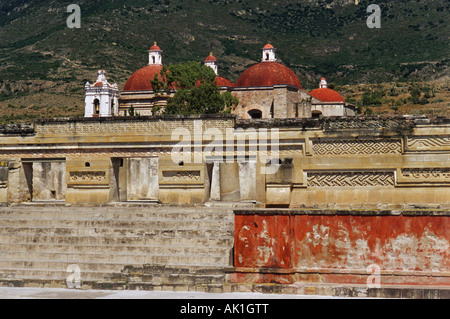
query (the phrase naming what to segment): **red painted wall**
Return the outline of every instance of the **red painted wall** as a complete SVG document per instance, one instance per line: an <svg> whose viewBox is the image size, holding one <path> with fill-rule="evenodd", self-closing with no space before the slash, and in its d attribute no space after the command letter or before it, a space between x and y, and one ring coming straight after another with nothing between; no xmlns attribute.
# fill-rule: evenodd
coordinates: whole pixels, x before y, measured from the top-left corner
<svg viewBox="0 0 450 319"><path fill-rule="evenodd" d="M444 275L449 279L450 265L449 255L450 249L450 231L449 216L387 216L373 215L369 216L359 215L299 215L294 214L266 215L235 215L235 252L234 259L235 267L291 269L307 272L317 268L319 273L331 273L326 270L336 270L342 274L349 273L364 273L369 265L377 264L383 273L419 275Z"/></svg>

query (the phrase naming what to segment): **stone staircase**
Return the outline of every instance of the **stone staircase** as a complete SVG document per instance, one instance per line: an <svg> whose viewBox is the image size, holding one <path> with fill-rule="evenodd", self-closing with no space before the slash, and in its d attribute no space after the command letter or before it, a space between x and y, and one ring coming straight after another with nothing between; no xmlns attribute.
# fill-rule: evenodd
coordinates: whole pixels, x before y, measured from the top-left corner
<svg viewBox="0 0 450 319"><path fill-rule="evenodd" d="M232 209L225 208L191 207L172 207L144 205L137 205L129 207L96 207L34 206L0 207L0 285L6 286L39 287L67 287L66 280L74 271L69 265L78 266L82 288L173 290L186 290L209 287L220 288L224 280L224 269L231 265L231 255L233 246L234 220Z"/></svg>

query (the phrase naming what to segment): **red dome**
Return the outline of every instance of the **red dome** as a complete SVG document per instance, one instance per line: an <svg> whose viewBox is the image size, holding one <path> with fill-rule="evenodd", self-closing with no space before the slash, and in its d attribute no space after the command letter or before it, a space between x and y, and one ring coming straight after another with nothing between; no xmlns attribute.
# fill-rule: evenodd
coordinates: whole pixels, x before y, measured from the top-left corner
<svg viewBox="0 0 450 319"><path fill-rule="evenodd" d="M161 51L160 47L158 46L156 42L154 42L154 45L150 47L150 51Z"/></svg>
<svg viewBox="0 0 450 319"><path fill-rule="evenodd" d="M234 87L235 85L234 83L227 79L219 76L216 76L216 80L217 86L222 87Z"/></svg>
<svg viewBox="0 0 450 319"><path fill-rule="evenodd" d="M142 68L137 71L129 78L124 87L123 91L148 91L148 90L152 91L153 89L150 81L153 80L155 75L157 74L159 75L162 69L162 65L149 65L143 68Z"/></svg>
<svg viewBox="0 0 450 319"><path fill-rule="evenodd" d="M103 87L103 83L101 82L96 82L94 85L94 87Z"/></svg>
<svg viewBox="0 0 450 319"><path fill-rule="evenodd" d="M265 49L274 49L274 47L269 43L267 44L262 48Z"/></svg>
<svg viewBox="0 0 450 319"><path fill-rule="evenodd" d="M207 57L206 56L205 61L217 61L217 60L212 54L212 53Z"/></svg>
<svg viewBox="0 0 450 319"><path fill-rule="evenodd" d="M338 93L335 91L331 89L327 88L319 88L309 92L309 96L310 95L323 102L345 102L344 98Z"/></svg>
<svg viewBox="0 0 450 319"><path fill-rule="evenodd" d="M287 67L280 64L276 62L262 62L245 70L238 80L236 84L237 87L259 87L263 86L286 85L291 85L301 89L301 82L292 70Z"/></svg>

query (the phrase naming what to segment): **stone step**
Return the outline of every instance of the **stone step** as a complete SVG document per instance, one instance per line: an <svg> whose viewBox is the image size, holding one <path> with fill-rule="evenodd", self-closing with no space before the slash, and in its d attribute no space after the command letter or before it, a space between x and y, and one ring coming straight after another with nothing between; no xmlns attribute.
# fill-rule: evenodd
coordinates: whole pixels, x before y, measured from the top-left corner
<svg viewBox="0 0 450 319"><path fill-rule="evenodd" d="M211 247L175 246L164 246L160 245L154 246L128 247L104 246L99 245L93 246L78 246L56 245L54 246L48 245L39 249L35 249L41 246L33 245L10 245L0 244L0 258L11 258L10 255L27 256L32 259L34 255L60 255L61 258L66 255L80 254L87 255L111 255L115 257L120 256L136 256L148 255L146 256L165 254L179 255L183 256L190 255L194 256L198 255L215 256L222 256L228 253L230 249L227 247Z"/></svg>
<svg viewBox="0 0 450 319"><path fill-rule="evenodd" d="M74 237L62 236L52 236L16 235L12 236L7 234L6 235L0 234L0 250L11 250L16 249L17 245L26 247L26 249L48 249L48 247L58 250L66 251L75 246L83 247L87 247L86 249L94 248L98 246L108 249L115 247L115 249L133 249L157 246L171 247L178 246L200 247L229 248L233 247L233 237L201 238L195 238L169 237L161 238L156 236L124 237L106 237L78 236Z"/></svg>
<svg viewBox="0 0 450 319"><path fill-rule="evenodd" d="M201 285L223 285L224 281L224 276L215 276L217 277L209 276L185 275L173 275L165 277L162 277L150 275L143 275L143 276L132 278L124 278L124 280L116 280L114 279L110 282L117 283L121 283L126 285L132 283L143 283L148 285L161 286L171 286L186 285L189 287ZM105 280L104 282L109 282Z"/></svg>
<svg viewBox="0 0 450 319"><path fill-rule="evenodd" d="M225 279L223 274L208 274L206 275L194 273L145 274L143 273L120 274L93 270L81 271L80 278L82 289L88 287L92 289L130 289L153 290L173 290L186 291L204 289L209 287L222 288ZM3 276L0 273L0 286L15 286L18 282L20 286L32 286L49 287L47 286L66 288L67 284L66 280L73 273L62 270L35 269L33 270L15 268L9 272L5 272ZM176 272L177 268L172 271Z"/></svg>
<svg viewBox="0 0 450 319"><path fill-rule="evenodd" d="M54 219L36 219L38 218L28 219L24 218L18 219L7 218L7 219L0 220L0 225L3 227L56 227L79 228L113 228L124 229L128 228L151 229L157 229L175 227L179 228L181 226L184 228L210 228L233 227L233 222L225 220L205 218L200 220L186 220L166 219L160 218L156 219L136 220L102 220Z"/></svg>
<svg viewBox="0 0 450 319"><path fill-rule="evenodd" d="M64 265L64 268L51 269L45 268L21 268L18 264L13 267L7 268L8 267L0 268L0 280L34 280L44 282L54 280L58 280L65 281L74 271L67 271L68 264ZM105 277L108 280L119 270L121 265L115 265L115 268L107 272L108 265L101 264L97 266L98 271L93 269L96 265L91 264L89 269L84 265L80 265L80 273L81 281L97 281L101 282L105 281Z"/></svg>
<svg viewBox="0 0 450 319"><path fill-rule="evenodd" d="M80 275L81 281L112 282L154 282L155 284L170 283L182 283L183 278L185 283L189 282L206 283L219 283L224 280L223 276L211 277L213 276L203 276L203 277L195 275L182 277L181 279L175 280L171 280L172 278L176 278L176 276L163 276L147 274L144 275L126 276L121 277L117 275L118 270L106 271L99 267L95 270L89 270L81 264L80 269ZM53 280L65 280L73 273L73 269L67 268L67 264L65 269L45 269L33 268L35 269L20 268L17 266L13 268L5 268L0 270L0 280L28 280L32 279L41 281L43 282ZM198 277L196 281L194 279Z"/></svg>
<svg viewBox="0 0 450 319"><path fill-rule="evenodd" d="M23 259L15 258L14 260L0 259L0 277L6 273L15 273L15 269L25 269L32 271L38 269L42 269L58 271L65 271L69 265L75 264L80 266L81 272L95 270L106 272L112 272L117 273L127 265L134 265L138 266L147 263L164 265L185 267L190 265L193 266L206 266L227 267L229 261L222 257L200 256L193 257L187 256L186 257L165 255L155 255L153 256L135 256L131 258L130 256L124 256L124 258L111 258L107 260L94 257L83 256L83 260L75 258L70 258L66 261L48 260L43 260ZM20 273L16 273L16 278L22 278Z"/></svg>
<svg viewBox="0 0 450 319"><path fill-rule="evenodd" d="M94 207L52 207L36 208L31 205L26 207L0 207L0 281L9 282L32 282L36 283L57 282L63 283L71 273L67 271L67 266L75 264L80 267L82 280L94 283L110 282L125 286L129 283L141 283L150 284L157 289L163 287L187 287L212 284L220 285L224 279L223 269L230 265L230 256L234 240L234 216L231 210L200 207ZM191 270L196 267L210 267L211 272L199 273ZM172 267L161 271L161 267ZM154 265L149 268L142 265Z"/></svg>
<svg viewBox="0 0 450 319"><path fill-rule="evenodd" d="M92 281L82 280L82 289L114 290L130 290L153 291L194 291L206 293L217 293L228 292L229 288L224 288L230 285L216 284L200 284L196 285L180 284L158 284L142 282L114 282ZM49 288L59 288L64 289L68 288L65 280L47 280L45 281L37 279L12 280L0 279L0 287L16 287Z"/></svg>
<svg viewBox="0 0 450 319"><path fill-rule="evenodd" d="M144 230L127 228L126 229L116 228L85 228L55 227L31 227L5 227L1 224L0 229L0 234L5 235L25 235L38 237L41 236L105 236L132 237L149 237L160 236L163 238L171 237L169 238L212 238L233 236L234 230L227 227L223 227L215 229L205 229L194 227L187 227L181 224L179 227L167 228L169 227L149 229Z"/></svg>
<svg viewBox="0 0 450 319"><path fill-rule="evenodd" d="M183 212L177 213L160 213L162 212L154 213L149 212L143 213L122 213L106 214L90 213L84 214L72 213L60 213L56 212L51 214L36 212L23 213L3 214L0 210L0 221L13 220L25 220L29 221L34 220L48 220L71 221L77 220L82 221L121 221L125 222L132 221L138 222L143 221L164 220L169 221L177 221L181 220L194 221L210 220L215 221L228 221L232 222L235 219L233 214L185 213Z"/></svg>
<svg viewBox="0 0 450 319"><path fill-rule="evenodd" d="M117 259L120 257L125 257L136 258L157 256L161 255L182 258L213 257L228 257L229 249L224 248L196 247L167 247L157 246L155 247L133 249L132 253L130 249L124 253L119 252L114 249L108 250L91 251L70 249L69 251L64 252L60 252L52 250L48 251L40 251L26 250L20 247L16 250L0 250L0 259L26 258L31 259L35 258L38 259L53 260L53 257L59 260L88 260L95 258L105 260L112 258Z"/></svg>
<svg viewBox="0 0 450 319"><path fill-rule="evenodd" d="M28 207L0 207L0 218L15 217L25 216L27 218L42 218L83 219L118 219L122 220L133 219L160 218L185 219L201 219L205 218L226 219L233 219L234 217L232 210L222 210L214 208L209 208L201 207L191 208L187 207L183 208L177 207L150 209L122 208L115 208L95 207L95 209L83 207L69 207L59 208L45 207L45 209L35 209Z"/></svg>

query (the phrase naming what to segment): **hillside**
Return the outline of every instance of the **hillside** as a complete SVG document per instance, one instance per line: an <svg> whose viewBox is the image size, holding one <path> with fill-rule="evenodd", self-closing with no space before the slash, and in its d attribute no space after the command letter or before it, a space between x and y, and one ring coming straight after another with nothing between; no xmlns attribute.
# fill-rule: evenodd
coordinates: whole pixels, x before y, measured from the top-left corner
<svg viewBox="0 0 450 319"><path fill-rule="evenodd" d="M154 1L132 0L83 0L77 1L82 11L80 29L69 29L65 22L69 15L65 8L74 1L36 0L1 0L0 5L0 121L7 121L46 116L82 115L84 83L95 80L97 68L107 69L109 82L117 82L121 88L133 72L146 64L148 47L155 41L164 49L164 63L169 64L192 60L201 61L212 51L219 60L219 73L235 81L247 67L259 61L261 47L269 41L276 46L280 62L295 70L306 90L315 88L322 74L337 87L351 86L355 92L342 94L351 99L359 98L357 93L359 85L391 85L396 83L429 82L428 86L436 86L445 92L449 78L449 16L450 2L442 0L393 0L389 1L321 0L252 0L158 0ZM382 10L382 28L370 29L366 27L367 6L372 3L378 3ZM430 101L430 107L443 102L442 108L448 108L447 94ZM398 112L409 103L402 103Z"/></svg>

